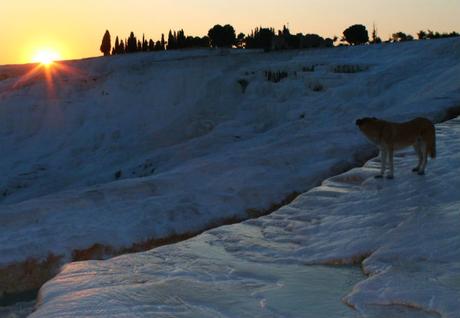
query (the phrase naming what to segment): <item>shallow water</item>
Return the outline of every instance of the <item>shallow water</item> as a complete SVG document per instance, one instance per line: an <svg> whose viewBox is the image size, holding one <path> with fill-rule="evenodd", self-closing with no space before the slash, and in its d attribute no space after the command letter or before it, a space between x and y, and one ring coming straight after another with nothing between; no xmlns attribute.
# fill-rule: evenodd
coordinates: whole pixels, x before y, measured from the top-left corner
<svg viewBox="0 0 460 318"><path fill-rule="evenodd" d="M341 301L344 296L351 291L354 285L365 278L359 267L346 266L342 267L287 265L274 266L272 265L265 268L261 266L260 272L267 271L267 275L272 275L278 279L275 287L266 289L256 293L260 298L261 310L262 317L265 308L275 316L281 317L357 317L355 312Z"/></svg>
<svg viewBox="0 0 460 318"><path fill-rule="evenodd" d="M181 245L178 249L184 257L185 263L175 263L172 267L171 274L153 278L158 269L151 268L153 276L147 275L147 280L151 283L149 295L159 303L147 301L155 313L170 314L181 312L180 317L276 317L353 318L357 317L356 312L342 302L342 298L348 294L356 284L366 278L359 266L334 266L304 265L298 262L290 264L283 262L282 263L249 261L236 256L219 244L210 244L204 235ZM170 307L166 310L160 303L169 303Z"/></svg>
<svg viewBox="0 0 460 318"><path fill-rule="evenodd" d="M285 262L279 263L250 261L235 256L219 244L209 244L209 235L203 235L193 240L177 244L168 249L162 248L145 253L127 255L113 259L116 265L107 262L73 263L67 266L61 274L61 282L71 281L78 288L64 291L53 280L48 284L47 293L43 294L46 303L60 293L66 313L81 316L81 308L88 308L108 316L115 314L128 316L135 312L138 316L155 317L214 317L276 317L353 318L357 317L356 313L341 301L348 294L356 283L366 278L358 266L324 266ZM91 287L99 284L104 275L93 275L99 273L111 273L114 277L113 286L101 289ZM61 313L51 305L40 309L38 317L59 317ZM90 265L90 275L75 276L74 271L81 273L81 265ZM110 307L101 301L110 299ZM80 284L74 281L75 277L80 278ZM159 255L163 262L155 257ZM150 253L153 258L146 257ZM124 286L121 294L120 286Z"/></svg>

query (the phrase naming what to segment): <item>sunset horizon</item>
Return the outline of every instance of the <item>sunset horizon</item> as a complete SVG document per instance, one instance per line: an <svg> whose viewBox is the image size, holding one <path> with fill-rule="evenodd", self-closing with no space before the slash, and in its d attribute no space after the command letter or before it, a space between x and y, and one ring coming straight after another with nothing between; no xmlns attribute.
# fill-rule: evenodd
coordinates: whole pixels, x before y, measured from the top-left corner
<svg viewBox="0 0 460 318"><path fill-rule="evenodd" d="M202 0L190 1L184 4L179 1L153 1L135 0L128 4L112 5L106 0L94 4L87 0L82 1L77 4L62 4L56 0L24 1L19 4L12 1L2 4L4 17L0 22L5 48L0 54L0 65L30 63L37 61L38 52L49 51L57 59L67 60L100 56L99 46L104 32L108 29L112 36L112 45L117 35L122 39L127 38L132 31L138 36L159 40L163 33L166 37L169 30L184 30L186 35L203 36L216 24L231 24L237 32L247 34L257 27L272 27L278 30L287 25L294 34L298 32L318 34L323 37L341 37L344 30L352 24L364 24L371 33L374 24L382 40L387 40L393 33L401 31L414 36L421 30L431 30L441 32L460 31L460 23L454 18L460 14L460 4L453 1L406 1L402 4L396 1L374 0L363 4L356 0L346 2L338 0L325 4L320 1L307 1L289 0L282 3L275 1L254 1L248 4L240 0L231 2ZM16 22L19 14L25 23Z"/></svg>

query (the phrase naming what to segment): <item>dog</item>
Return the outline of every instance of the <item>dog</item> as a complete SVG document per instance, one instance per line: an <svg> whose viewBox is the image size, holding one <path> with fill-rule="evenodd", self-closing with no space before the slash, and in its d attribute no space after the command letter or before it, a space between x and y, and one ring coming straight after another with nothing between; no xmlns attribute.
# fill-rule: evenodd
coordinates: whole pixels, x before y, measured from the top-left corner
<svg viewBox="0 0 460 318"><path fill-rule="evenodd" d="M428 154L432 158L436 158L436 138L434 125L431 121L425 118L419 117L407 122L397 123L378 119L374 117L367 117L356 120L356 124L364 135L373 143L376 144L380 151L381 163L380 174L375 178L383 178L388 160L389 166L389 172L387 175L388 180L394 178L393 156L394 151L408 147L413 145L418 157L418 165L411 171L416 172L420 175L424 175Z"/></svg>

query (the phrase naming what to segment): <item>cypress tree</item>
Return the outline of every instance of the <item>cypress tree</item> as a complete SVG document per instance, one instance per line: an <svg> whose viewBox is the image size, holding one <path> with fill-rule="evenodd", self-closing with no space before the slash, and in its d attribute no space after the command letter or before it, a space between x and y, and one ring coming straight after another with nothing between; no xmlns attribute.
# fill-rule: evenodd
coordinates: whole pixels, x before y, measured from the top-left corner
<svg viewBox="0 0 460 318"><path fill-rule="evenodd" d="M142 51L146 52L147 50L148 52L148 43L146 39L145 38L145 34L143 34L142 41Z"/></svg>
<svg viewBox="0 0 460 318"><path fill-rule="evenodd" d="M108 30L106 30L105 34L104 34L100 48L100 50L104 55L105 56L109 56L111 51L112 46L111 45L111 38L110 34Z"/></svg>
<svg viewBox="0 0 460 318"><path fill-rule="evenodd" d="M170 30L168 35L168 39L167 48L168 50L172 50L175 49L175 37L173 35L172 31Z"/></svg>
<svg viewBox="0 0 460 318"><path fill-rule="evenodd" d="M117 35L115 42L112 52L112 55L120 54L120 48L119 39Z"/></svg>
<svg viewBox="0 0 460 318"><path fill-rule="evenodd" d="M125 45L123 40L121 40L120 43L119 47L119 51L118 54L124 54L126 53L125 49Z"/></svg>
<svg viewBox="0 0 460 318"><path fill-rule="evenodd" d="M186 39L185 34L183 29L181 29L177 34L177 48L180 49L187 47L186 46Z"/></svg>
<svg viewBox="0 0 460 318"><path fill-rule="evenodd" d="M165 40L163 32L161 38L161 43L160 43L163 51L164 50L166 49L166 45Z"/></svg>
<svg viewBox="0 0 460 318"><path fill-rule="evenodd" d="M127 45L126 52L129 53L133 53L137 51L137 41L136 37L135 37L133 32L131 32L129 37L127 41Z"/></svg>

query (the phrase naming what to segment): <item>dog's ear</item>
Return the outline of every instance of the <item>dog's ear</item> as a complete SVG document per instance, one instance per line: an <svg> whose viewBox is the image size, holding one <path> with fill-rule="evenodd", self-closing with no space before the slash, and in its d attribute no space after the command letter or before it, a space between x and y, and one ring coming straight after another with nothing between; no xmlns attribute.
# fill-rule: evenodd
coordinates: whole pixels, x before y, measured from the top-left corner
<svg viewBox="0 0 460 318"><path fill-rule="evenodd" d="M363 123L364 120L363 119L359 119L357 120L356 121L356 125L359 126Z"/></svg>

